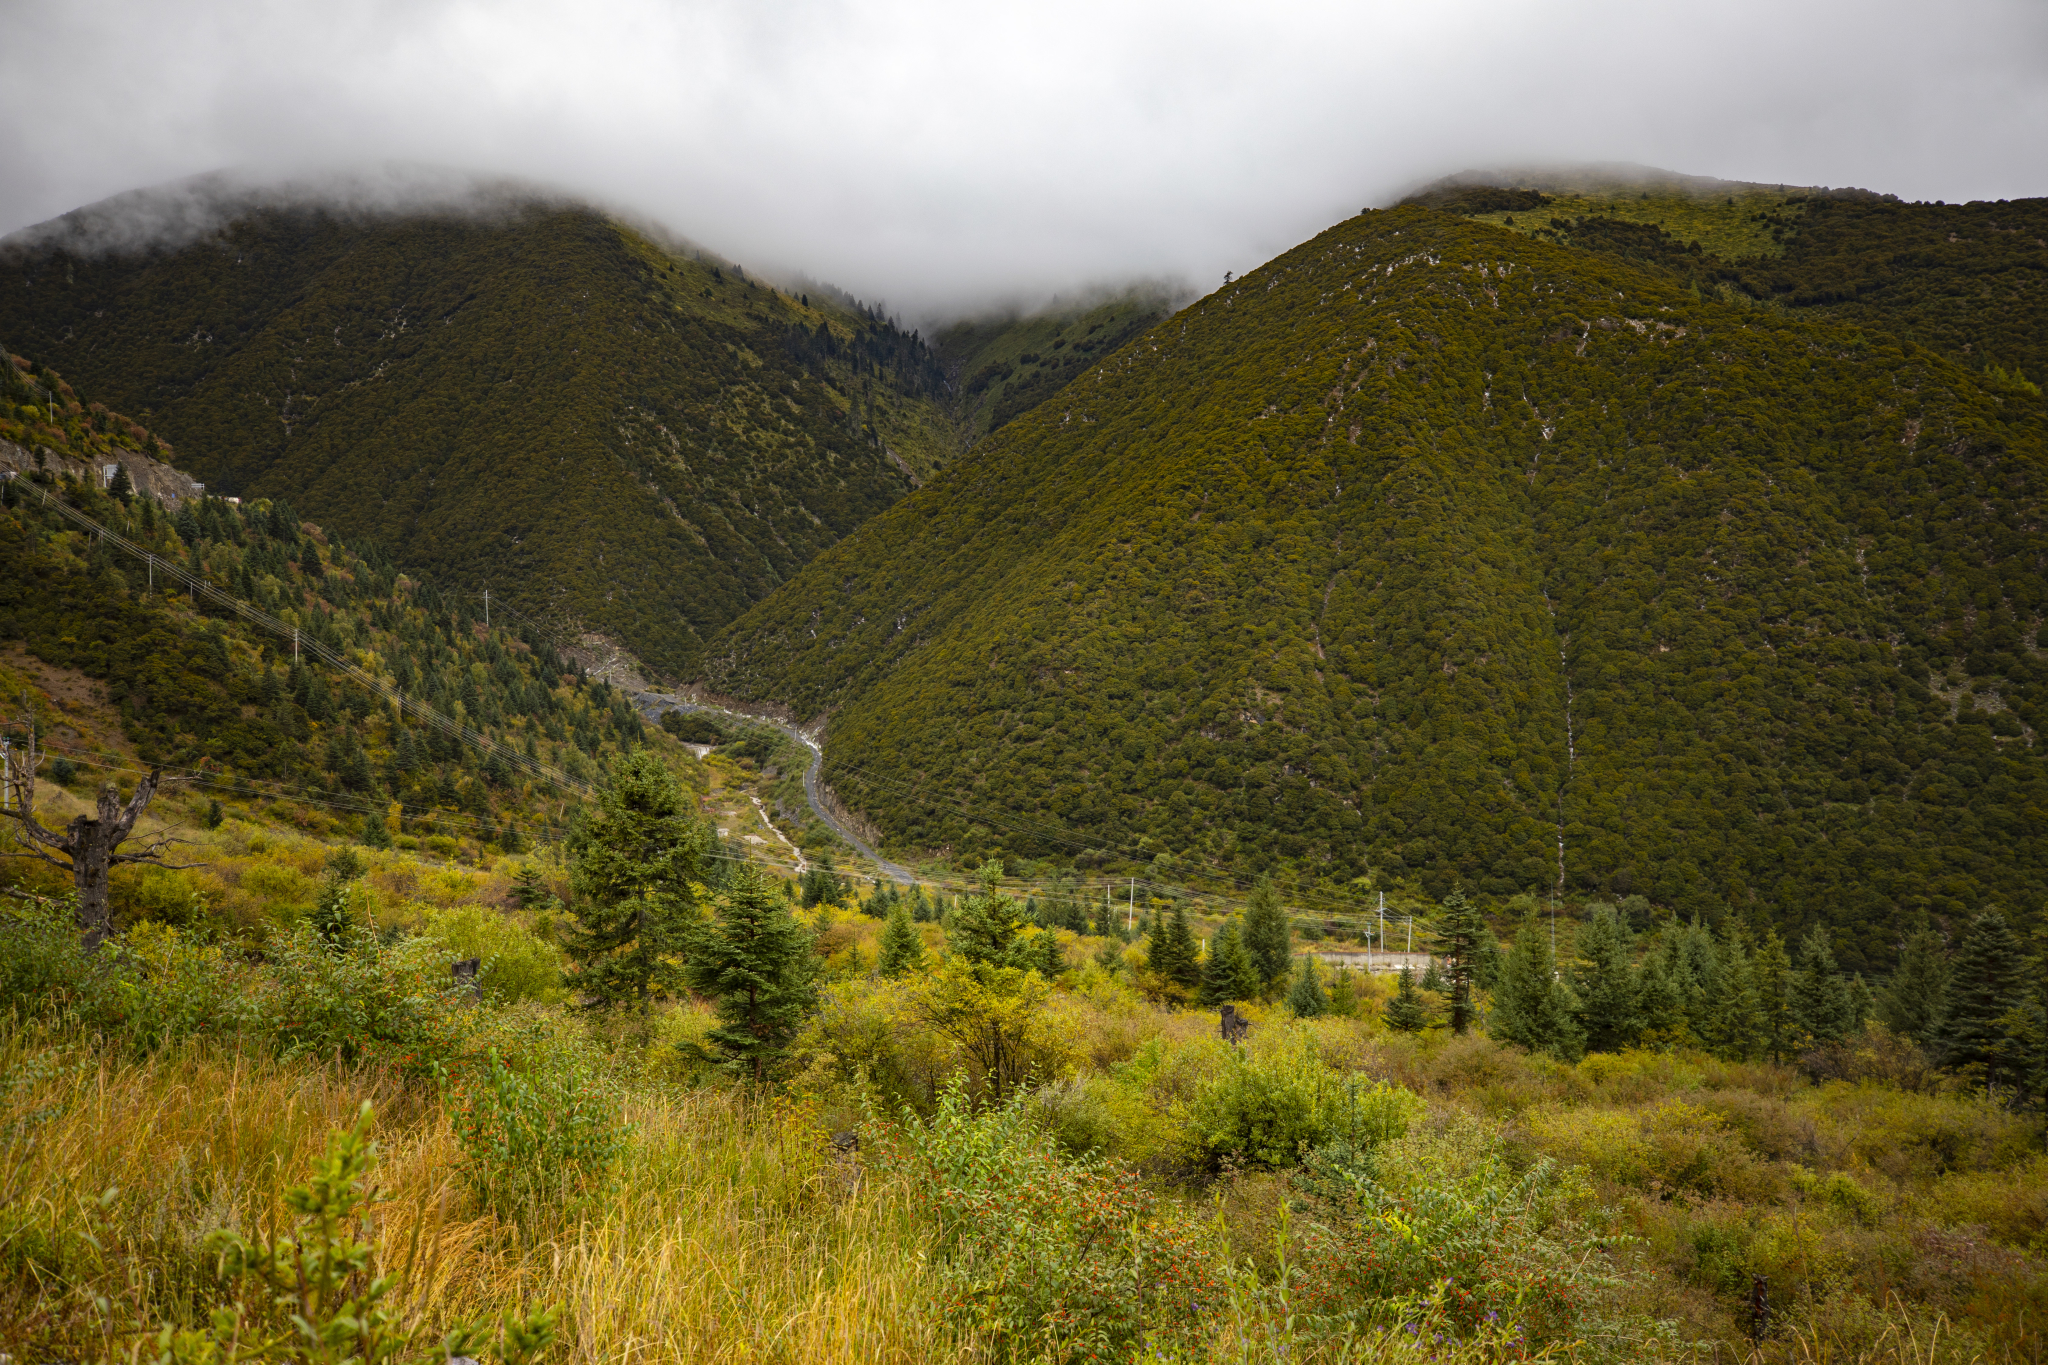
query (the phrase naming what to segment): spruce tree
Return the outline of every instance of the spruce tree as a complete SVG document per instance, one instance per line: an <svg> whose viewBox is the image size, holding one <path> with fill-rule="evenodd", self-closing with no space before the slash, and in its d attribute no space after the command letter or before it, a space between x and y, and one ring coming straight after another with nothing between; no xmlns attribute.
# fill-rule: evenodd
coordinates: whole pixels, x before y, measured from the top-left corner
<svg viewBox="0 0 2048 1365"><path fill-rule="evenodd" d="M948 921L948 939L953 952L968 961L1000 966L1030 966L1028 961L1015 961L1020 927L1015 903L996 889L1004 866L999 860L989 859L977 871L978 893L962 898Z"/></svg>
<svg viewBox="0 0 2048 1365"><path fill-rule="evenodd" d="M711 846L711 832L694 817L688 796L653 751L640 749L617 764L570 838L572 903L563 943L576 968L571 984L593 1004L606 1009L628 1003L644 1009L653 996L679 984L676 956L687 950L688 932L699 916L691 883L704 881L704 859Z"/></svg>
<svg viewBox="0 0 2048 1365"><path fill-rule="evenodd" d="M1792 965L1781 939L1774 929L1768 931L1753 960L1759 1003L1759 1029L1763 1047L1773 1061L1782 1061L1795 1043L1795 1026L1792 1010Z"/></svg>
<svg viewBox="0 0 2048 1365"><path fill-rule="evenodd" d="M1877 997L1876 1015L1891 1031L1926 1047L1932 1047L1938 1039L1951 980L1949 964L1939 934L1924 928L1906 941L1897 969Z"/></svg>
<svg viewBox="0 0 2048 1365"><path fill-rule="evenodd" d="M1672 955L1666 951L1667 943L1661 940L1645 956L1638 977L1639 1040L1652 1046L1666 1048L1683 1046L1692 1041L1684 1007L1685 993L1677 977Z"/></svg>
<svg viewBox="0 0 2048 1365"><path fill-rule="evenodd" d="M1032 942L1035 961L1033 965L1047 981L1055 981L1065 969L1064 955L1058 937L1048 928L1036 935Z"/></svg>
<svg viewBox="0 0 2048 1365"><path fill-rule="evenodd" d="M769 1066L780 1057L816 998L816 960L811 935L796 921L774 878L751 864L732 875L716 901L716 920L695 934L686 974L691 989L714 999L719 1024L708 1033L709 1042L724 1056L724 1066L762 1083Z"/></svg>
<svg viewBox="0 0 2048 1365"><path fill-rule="evenodd" d="M1507 957L1500 987L1496 993L1490 1031L1494 1037L1570 1061L1584 1054L1585 1037L1575 1018L1571 993L1558 972L1547 929L1533 912L1525 917Z"/></svg>
<svg viewBox="0 0 2048 1365"><path fill-rule="evenodd" d="M1838 972L1827 931L1817 924L1802 942L1798 970L1792 981L1791 1004L1794 1024L1807 1043L1823 1046L1837 1042L1848 1036L1852 1027L1852 1006L1846 986Z"/></svg>
<svg viewBox="0 0 2048 1365"><path fill-rule="evenodd" d="M879 947L879 970L884 977L896 978L923 967L924 943L913 918L909 902L900 898L891 903Z"/></svg>
<svg viewBox="0 0 2048 1365"><path fill-rule="evenodd" d="M1450 997L1450 1023L1454 1033L1464 1035L1477 1020L1477 1003L1473 994L1481 945L1491 935L1478 909L1469 903L1461 888L1456 888L1443 900L1444 916L1439 930L1444 954L1448 961L1446 973Z"/></svg>
<svg viewBox="0 0 2048 1365"><path fill-rule="evenodd" d="M1579 929L1576 938L1578 1020L1589 1051L1616 1051L1634 1044L1640 1031L1638 988L1628 929L1612 906L1596 906L1591 919Z"/></svg>
<svg viewBox="0 0 2048 1365"><path fill-rule="evenodd" d="M1329 1012L1344 1017L1354 1017L1358 1010L1358 995L1354 974L1347 968L1339 966L1333 974L1333 980L1328 990Z"/></svg>
<svg viewBox="0 0 2048 1365"><path fill-rule="evenodd" d="M1170 916L1163 914L1155 921L1148 946L1147 965L1153 973L1167 983L1186 989L1199 985L1200 971L1194 942L1186 921L1184 909L1176 903Z"/></svg>
<svg viewBox="0 0 2048 1365"><path fill-rule="evenodd" d="M1248 901L1243 924L1242 941L1266 989L1285 980L1289 971L1292 949L1289 924L1270 876L1262 876L1256 884Z"/></svg>
<svg viewBox="0 0 2048 1365"><path fill-rule="evenodd" d="M1765 1046L1760 993L1746 935L1732 918L1725 923L1722 942L1719 946L1717 972L1709 991L1709 1006L1705 1040L1711 1051L1727 1060L1750 1060L1761 1054Z"/></svg>
<svg viewBox="0 0 2048 1365"><path fill-rule="evenodd" d="M2011 1016L2025 1004L2024 961L2021 946L2003 915L1993 910L1978 916L1963 939L1956 956L1946 1016L1940 1028L1938 1050L1941 1065L1989 1088L2014 1086L2025 1078L2008 1035Z"/></svg>
<svg viewBox="0 0 2048 1365"><path fill-rule="evenodd" d="M1236 920L1227 920L1217 929L1208 958L1204 962L1200 990L1200 1004L1213 1007L1228 1002L1254 999L1264 986L1241 941Z"/></svg>
<svg viewBox="0 0 2048 1365"><path fill-rule="evenodd" d="M1396 996L1385 1006L1384 1017L1390 1028L1403 1032L1419 1032L1427 1026L1428 1018L1426 1006L1417 988L1412 968L1403 967L1400 973Z"/></svg>
<svg viewBox="0 0 2048 1365"><path fill-rule="evenodd" d="M1300 1018L1317 1018L1326 1012L1328 1002L1316 970L1316 961L1312 956L1304 955L1300 960L1298 969L1287 997L1287 1003L1294 1016Z"/></svg>

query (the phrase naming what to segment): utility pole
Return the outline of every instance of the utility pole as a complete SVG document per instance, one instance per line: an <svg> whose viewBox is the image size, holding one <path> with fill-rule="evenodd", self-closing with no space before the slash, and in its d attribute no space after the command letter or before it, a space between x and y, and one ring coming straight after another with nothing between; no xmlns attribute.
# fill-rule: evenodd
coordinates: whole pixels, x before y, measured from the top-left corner
<svg viewBox="0 0 2048 1365"><path fill-rule="evenodd" d="M293 659L295 664L299 662L299 629L295 626L292 633L293 649Z"/></svg>
<svg viewBox="0 0 2048 1365"><path fill-rule="evenodd" d="M1133 876L1130 882L1129 901L1127 907L1127 934L1131 932L1134 926L1135 877Z"/></svg>
<svg viewBox="0 0 2048 1365"><path fill-rule="evenodd" d="M483 591L483 597L485 609L487 631L490 627L490 591L487 585Z"/></svg>
<svg viewBox="0 0 2048 1365"><path fill-rule="evenodd" d="M12 808L11 737L0 737L0 810L8 810Z"/></svg>

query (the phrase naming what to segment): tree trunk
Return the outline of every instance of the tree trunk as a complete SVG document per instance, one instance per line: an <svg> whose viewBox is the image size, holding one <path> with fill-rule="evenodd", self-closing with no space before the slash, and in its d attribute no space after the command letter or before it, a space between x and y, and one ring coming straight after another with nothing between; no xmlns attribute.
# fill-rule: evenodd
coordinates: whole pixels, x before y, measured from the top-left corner
<svg viewBox="0 0 2048 1365"><path fill-rule="evenodd" d="M73 821L68 832L73 837L70 852L78 901L76 914L84 948L90 953L112 934L110 899L110 865L116 841L105 822L81 816Z"/></svg>

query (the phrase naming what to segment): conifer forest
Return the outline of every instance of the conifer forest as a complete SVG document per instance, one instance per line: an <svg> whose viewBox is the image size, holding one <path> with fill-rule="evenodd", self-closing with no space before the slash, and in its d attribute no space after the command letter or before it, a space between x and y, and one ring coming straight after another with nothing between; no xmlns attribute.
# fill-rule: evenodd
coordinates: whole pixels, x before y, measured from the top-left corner
<svg viewBox="0 0 2048 1365"><path fill-rule="evenodd" d="M797 274L772 275L597 207L530 195L477 211L358 211L265 199L177 242L106 247L76 214L0 242L0 1365L570 1362L2036 1362L2048 1356L2048 354L2048 199L1961 203L1595 168L1454 175L1340 221L1210 292L1140 285L916 320Z"/></svg>

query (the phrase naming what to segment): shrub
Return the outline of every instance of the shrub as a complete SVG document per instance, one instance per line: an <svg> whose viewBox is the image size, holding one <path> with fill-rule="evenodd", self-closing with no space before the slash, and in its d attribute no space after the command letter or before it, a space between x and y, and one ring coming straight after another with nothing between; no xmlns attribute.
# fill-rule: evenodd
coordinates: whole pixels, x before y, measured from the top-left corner
<svg viewBox="0 0 2048 1365"><path fill-rule="evenodd" d="M896 1126L870 1125L872 1147L937 1229L933 1258L942 1315L984 1339L997 1358L1069 1360L1128 1359L1143 1335L1170 1341L1206 1334L1205 1314L1219 1299L1203 1228L1183 1209L1150 1194L1127 1167L1061 1158L1034 1122L1033 1103L1027 1094L978 1115L971 1111L963 1081L957 1077L941 1094L929 1124L906 1113Z"/></svg>
<svg viewBox="0 0 2048 1365"><path fill-rule="evenodd" d="M1413 1092L1339 1073L1315 1056L1312 1037L1297 1030L1250 1054L1235 1053L1230 1064L1197 1094L1189 1110L1193 1141L1211 1164L1230 1158L1260 1166L1281 1167L1297 1164L1307 1150L1338 1141L1364 1146L1401 1136L1422 1105Z"/></svg>
<svg viewBox="0 0 2048 1365"><path fill-rule="evenodd" d="M588 1066L559 1048L533 1049L524 1070L510 1069L494 1054L461 1085L453 1112L454 1128L466 1155L470 1180L490 1207L523 1223L604 1189L624 1144L616 1094L598 1082Z"/></svg>
<svg viewBox="0 0 2048 1365"><path fill-rule="evenodd" d="M563 983L564 956L559 949L514 920L490 908L474 904L427 910L424 935L456 959L481 958L478 979L485 998L496 1003L532 1002L558 1003L568 995Z"/></svg>
<svg viewBox="0 0 2048 1365"><path fill-rule="evenodd" d="M269 945L272 970L260 976L254 1019L285 1057L335 1058L349 1062L377 1059L393 1062L412 1075L425 1076L446 1068L458 1058L467 1028L467 1005L453 985L447 951L429 939L413 938L386 947L373 929L357 925L331 944L310 925L303 925Z"/></svg>

